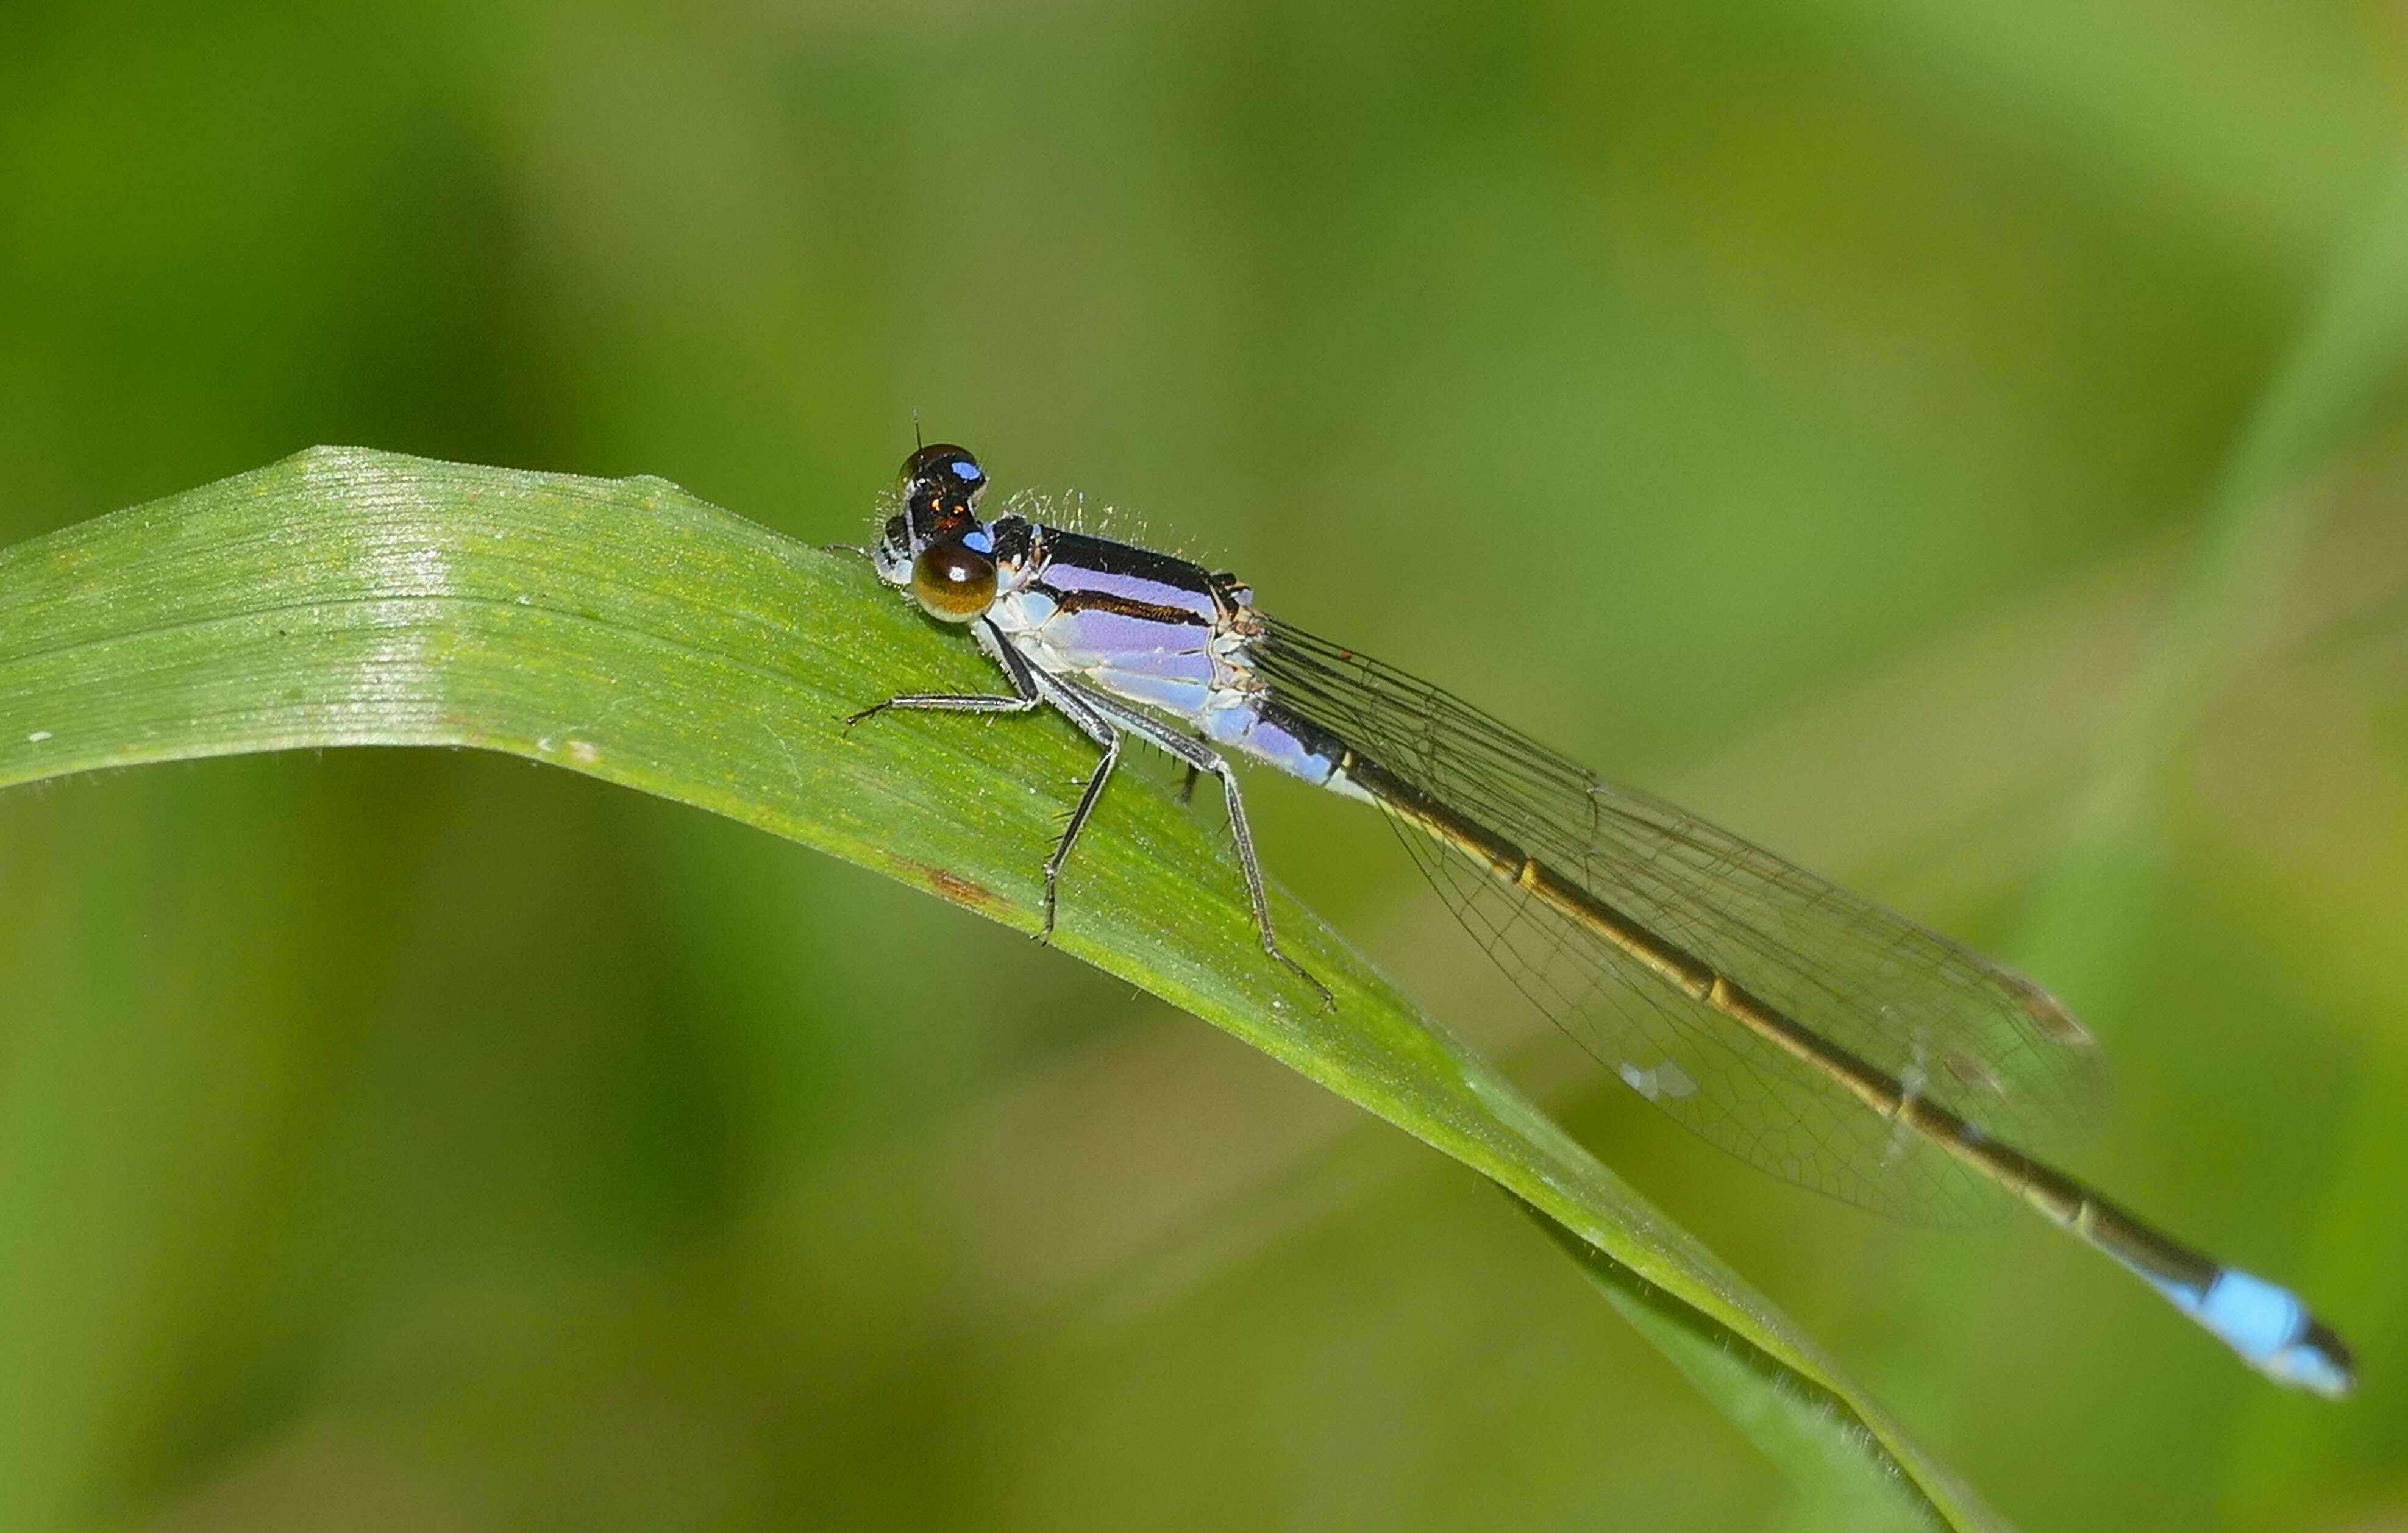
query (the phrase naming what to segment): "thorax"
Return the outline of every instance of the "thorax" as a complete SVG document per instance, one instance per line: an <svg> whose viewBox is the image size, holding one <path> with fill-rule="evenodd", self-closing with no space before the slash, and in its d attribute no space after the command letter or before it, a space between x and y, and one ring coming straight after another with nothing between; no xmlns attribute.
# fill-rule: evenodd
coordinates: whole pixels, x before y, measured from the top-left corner
<svg viewBox="0 0 2408 1533"><path fill-rule="evenodd" d="M1233 578L1172 555L1006 516L993 523L998 593L987 617L1005 638L1043 669L1075 675L1119 696L1192 718L1220 693L1252 689L1253 680L1244 664L1248 592Z"/></svg>

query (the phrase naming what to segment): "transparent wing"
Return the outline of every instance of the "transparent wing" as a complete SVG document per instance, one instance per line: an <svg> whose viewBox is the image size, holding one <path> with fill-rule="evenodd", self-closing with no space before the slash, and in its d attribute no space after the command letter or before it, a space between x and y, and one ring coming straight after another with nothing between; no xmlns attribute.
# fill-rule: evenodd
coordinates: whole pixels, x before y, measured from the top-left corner
<svg viewBox="0 0 2408 1533"><path fill-rule="evenodd" d="M2094 1110L2105 1096L2105 1067L2088 1034L2041 988L1936 933L1653 797L1617 787L1430 684L1267 618L1250 657L1275 697L1414 788L1492 832L1823 1038L1997 1139L2026 1149L2057 1138ZM1398 820L1408 848L1468 927L1533 1001L1609 1070L1698 1135L1773 1174L1902 1221L1953 1223L1985 1218L2004 1205L2004 1195L1977 1171L1868 1108L1838 1082L1691 996L1573 918L1496 876L1488 866Z"/></svg>

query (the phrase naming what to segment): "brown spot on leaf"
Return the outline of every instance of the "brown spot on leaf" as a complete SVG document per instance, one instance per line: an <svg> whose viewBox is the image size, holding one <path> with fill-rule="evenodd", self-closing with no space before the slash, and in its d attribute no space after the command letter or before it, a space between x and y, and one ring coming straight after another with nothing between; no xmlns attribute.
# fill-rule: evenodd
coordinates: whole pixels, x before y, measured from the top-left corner
<svg viewBox="0 0 2408 1533"><path fill-rule="evenodd" d="M939 896L974 909L984 910L1000 902L997 894L982 885L939 867L914 860L898 858L894 865L905 877L923 885Z"/></svg>

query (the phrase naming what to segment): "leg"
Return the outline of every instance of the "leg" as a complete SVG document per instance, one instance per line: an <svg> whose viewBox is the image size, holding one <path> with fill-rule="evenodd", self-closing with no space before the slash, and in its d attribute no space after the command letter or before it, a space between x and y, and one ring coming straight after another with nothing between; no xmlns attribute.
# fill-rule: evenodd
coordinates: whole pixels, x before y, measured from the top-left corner
<svg viewBox="0 0 2408 1533"><path fill-rule="evenodd" d="M1048 701L1101 747L1103 754L1073 809L1057 845L1044 866L1043 918L1038 940L1048 941L1055 926L1057 878L1117 765L1123 746L1124 735L1082 695L1051 678L1040 681L1032 672L1031 684L1040 690L1042 701Z"/></svg>
<svg viewBox="0 0 2408 1533"><path fill-rule="evenodd" d="M1233 767L1215 752L1210 752L1213 759L1210 769L1221 781L1232 837L1264 949L1270 956L1299 977L1319 994L1325 1005L1334 1007L1334 996L1321 981L1283 951L1277 940L1268 910L1267 891Z"/></svg>
<svg viewBox="0 0 2408 1533"><path fill-rule="evenodd" d="M1116 766L1123 742L1121 734L1082 696L1039 671L989 624L980 635L982 644L1003 668L1015 689L1014 695L947 694L900 695L847 716L845 728L885 709L897 709L989 714L1029 712L1049 702L1101 747L1104 756L1089 778L1062 835L1044 866L1043 906L1039 940L1049 940L1055 926L1057 877Z"/></svg>
<svg viewBox="0 0 2408 1533"><path fill-rule="evenodd" d="M977 713L1017 713L1030 711L1040 704L1040 693L1034 672L1025 659L997 636L987 644L1015 688L1013 695L927 694L896 695L848 716L842 721L846 729L873 715L890 709L921 709Z"/></svg>
<svg viewBox="0 0 2408 1533"><path fill-rule="evenodd" d="M987 695L924 694L896 695L847 716L841 721L846 730L866 719L887 709L921 709L975 713L1019 713L1032 710L1039 706L1039 698Z"/></svg>
<svg viewBox="0 0 2408 1533"><path fill-rule="evenodd" d="M1267 888L1260 867L1234 770L1226 758L1204 742L1186 736L1137 710L1120 706L1113 700L1086 694L1084 698L1111 724L1148 740L1187 765L1190 775L1209 771L1220 781L1240 865L1263 947L1270 956L1310 984L1326 1004L1334 1006L1334 996L1325 984L1283 952L1278 943L1268 905Z"/></svg>
<svg viewBox="0 0 2408 1533"><path fill-rule="evenodd" d="M1059 873L1096 806L1120 758L1124 737L1107 726L1108 738L1101 760L1088 780L1055 848L1044 865L1043 921L1038 937L1040 941L1050 940L1055 923L1057 883Z"/></svg>

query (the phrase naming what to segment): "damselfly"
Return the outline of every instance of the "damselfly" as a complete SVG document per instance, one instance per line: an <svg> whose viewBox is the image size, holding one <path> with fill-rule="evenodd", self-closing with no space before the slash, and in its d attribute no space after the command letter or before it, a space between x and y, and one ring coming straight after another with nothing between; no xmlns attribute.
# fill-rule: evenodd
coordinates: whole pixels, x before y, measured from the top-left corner
<svg viewBox="0 0 2408 1533"><path fill-rule="evenodd" d="M1937 934L1655 798L1614 785L1428 683L1268 617L1238 579L1161 553L1005 513L981 519L987 476L966 450L936 444L909 457L871 560L932 618L968 628L1010 681L1010 693L900 695L859 712L849 724L892 708L987 713L1057 709L1102 752L1044 867L1043 933L1053 931L1059 876L1131 736L1219 781L1242 877L1265 952L1321 989L1280 947L1228 749L1387 812L1439 892L1517 984L1604 1067L1693 1131L1773 1174L1912 1221L1973 1214L2004 1197L2022 1202L2117 1260L2273 1380L2335 1397L2353 1387L2348 1349L2287 1290L2205 1257L2016 1146L2080 1116L2104 1081L2094 1040L2042 988Z"/></svg>

